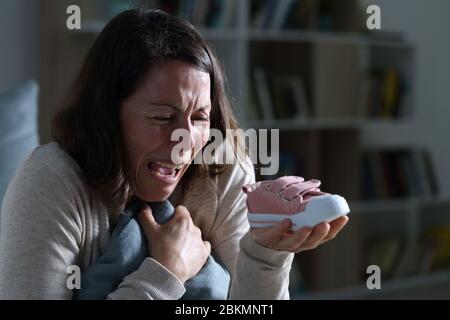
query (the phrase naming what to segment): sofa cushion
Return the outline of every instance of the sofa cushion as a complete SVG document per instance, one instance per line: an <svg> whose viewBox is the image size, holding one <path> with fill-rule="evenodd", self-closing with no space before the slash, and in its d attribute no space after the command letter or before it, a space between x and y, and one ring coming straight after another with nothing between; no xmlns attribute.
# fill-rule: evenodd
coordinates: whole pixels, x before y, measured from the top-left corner
<svg viewBox="0 0 450 320"><path fill-rule="evenodd" d="M30 80L6 92L0 94L0 203L3 197L9 182L15 173L17 169L38 144L38 127L37 123L38 101L38 85L34 80Z"/></svg>

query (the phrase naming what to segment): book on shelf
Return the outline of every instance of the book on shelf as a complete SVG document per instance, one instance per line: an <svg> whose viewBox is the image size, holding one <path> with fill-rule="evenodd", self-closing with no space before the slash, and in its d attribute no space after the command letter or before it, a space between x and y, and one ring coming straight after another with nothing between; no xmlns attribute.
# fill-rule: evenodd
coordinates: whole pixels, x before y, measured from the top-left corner
<svg viewBox="0 0 450 320"><path fill-rule="evenodd" d="M204 27L221 29L230 28L235 25L236 12L238 0L229 0L225 1L219 0L156 0L154 1L150 1L154 7L157 7L171 14L179 16L189 21L195 25Z"/></svg>
<svg viewBox="0 0 450 320"><path fill-rule="evenodd" d="M127 10L144 5L145 6L150 5L152 8L154 4L152 2L141 0L110 0L106 1L104 0L100 1L73 1L78 2L82 9L83 19L86 23L94 21L101 21L102 24L104 24L103 20L109 20L121 13Z"/></svg>
<svg viewBox="0 0 450 320"><path fill-rule="evenodd" d="M396 69L390 68L383 70L373 70L363 77L360 84L359 101L359 116L366 118L399 118L406 117L409 113L408 107L405 103L405 97L410 91L410 85L408 80Z"/></svg>
<svg viewBox="0 0 450 320"><path fill-rule="evenodd" d="M298 0L292 8L291 14L287 17L286 25L288 29L318 29L319 22L318 11L318 0Z"/></svg>
<svg viewBox="0 0 450 320"><path fill-rule="evenodd" d="M237 16L238 4L238 0L230 0L226 2L224 10L225 11L221 14L221 18L219 21L219 27L224 28L230 28L237 25L236 16Z"/></svg>
<svg viewBox="0 0 450 320"><path fill-rule="evenodd" d="M271 85L273 94L274 104L273 103L276 118L280 119L305 118L309 118L311 114L311 108L306 95L305 84L300 76L290 75L282 75L273 78Z"/></svg>
<svg viewBox="0 0 450 320"><path fill-rule="evenodd" d="M434 196L440 192L438 187L430 153L426 150L404 149L390 150L367 151L362 154L361 159L361 186L363 198L367 200L388 199Z"/></svg>
<svg viewBox="0 0 450 320"><path fill-rule="evenodd" d="M357 98L357 102L355 116L357 118L367 118L370 112L373 107L375 96L375 82L369 77L363 77L359 84L359 92Z"/></svg>
<svg viewBox="0 0 450 320"><path fill-rule="evenodd" d="M366 25L367 15L366 10L366 6L360 4L359 0L339 0L341 1L325 0L332 2L333 6L332 11L332 30L344 32L362 32L367 29Z"/></svg>
<svg viewBox="0 0 450 320"><path fill-rule="evenodd" d="M290 16L300 2L301 1L295 0L267 0L263 1L259 0L253 0L250 4L250 23L252 28L257 29L266 29L279 30L285 27L287 23Z"/></svg>
<svg viewBox="0 0 450 320"><path fill-rule="evenodd" d="M419 265L423 259L421 249L409 242L405 242L405 245L403 249L402 255L399 260L391 276L394 279L406 278L420 273L419 269Z"/></svg>
<svg viewBox="0 0 450 320"><path fill-rule="evenodd" d="M275 10L276 12L276 7L282 2L278 0L266 0L264 6L264 8L263 13L259 16L260 18L256 23L255 28L269 29L267 28L269 28L274 15Z"/></svg>
<svg viewBox="0 0 450 320"><path fill-rule="evenodd" d="M447 225L440 225L428 228L422 234L418 245L409 242L403 234L395 234L371 236L366 240L365 249L365 265L376 265L380 266L382 279L396 279L405 278L421 274L427 274L441 270L448 270L450 267L450 227Z"/></svg>
<svg viewBox="0 0 450 320"><path fill-rule="evenodd" d="M299 75L279 74L268 74L265 68L261 66L254 66L252 70L252 77L250 87L251 92L249 101L252 105L247 108L249 113L248 117L252 119L266 120L287 119L298 119L309 118L311 114L311 107L307 97L305 86L303 79Z"/></svg>
<svg viewBox="0 0 450 320"><path fill-rule="evenodd" d="M318 23L319 23L318 27L320 30L324 30L328 31L333 30L334 22L333 15L334 3L336 3L336 1L330 0L321 0L319 1L318 10Z"/></svg>
<svg viewBox="0 0 450 320"><path fill-rule="evenodd" d="M271 23L261 24L258 26L265 27L269 27L295 29L302 29L332 31L340 31L355 32L363 30L364 14L356 0L342 0L338 1L332 0L278 0L276 7L270 6L271 0L262 1L258 0L251 1L254 7L253 12L260 15L272 9L273 13L270 15Z"/></svg>
<svg viewBox="0 0 450 320"><path fill-rule="evenodd" d="M193 11L191 15L191 19L190 21L195 25L205 25L206 18L208 15L210 8L210 0L197 0L196 8Z"/></svg>
<svg viewBox="0 0 450 320"><path fill-rule="evenodd" d="M427 229L423 234L422 239L422 253L419 263L420 271L425 272L432 272L437 270L448 269L450 268L450 227L447 225L438 225Z"/></svg>
<svg viewBox="0 0 450 320"><path fill-rule="evenodd" d="M273 99L266 71L263 67L259 66L255 66L253 69L253 77L255 94L257 107L259 108L262 119L267 120L274 119L275 117L274 109L273 104Z"/></svg>
<svg viewBox="0 0 450 320"><path fill-rule="evenodd" d="M421 249L413 245L409 242L404 234L391 234L387 235L377 235L369 237L366 241L366 258L365 265L377 265L380 267L382 279L386 280L391 279L397 279L409 277L421 273L420 269L420 265L424 263L428 258Z"/></svg>
<svg viewBox="0 0 450 320"><path fill-rule="evenodd" d="M238 0L223 1L221 0L210 0L210 10L208 15L206 19L206 23L200 23L207 27L220 28L218 29L230 28L235 24L235 20L237 5Z"/></svg>
<svg viewBox="0 0 450 320"><path fill-rule="evenodd" d="M397 268L394 276L397 278L405 277L420 274L427 274L438 271L450 269L450 227L447 225L438 225L425 229L420 238L418 246L411 246L404 254L401 262Z"/></svg>
<svg viewBox="0 0 450 320"><path fill-rule="evenodd" d="M283 28L286 24L289 17L289 16L294 9L295 5L297 4L298 0L280 0L282 1L277 0L277 5L274 11L272 20L271 20L269 24L269 28L275 30L279 30Z"/></svg>
<svg viewBox="0 0 450 320"><path fill-rule="evenodd" d="M260 113L260 109L258 106L258 101L256 95L256 89L254 85L254 81L248 77L247 78L247 85L248 89L247 100L245 106L244 115L247 121L255 121L262 120L264 116Z"/></svg>
<svg viewBox="0 0 450 320"><path fill-rule="evenodd" d="M440 188L438 184L436 173L434 167L434 163L430 152L424 151L422 151L423 161L424 166L428 177L429 186L431 191L431 194L435 195L439 193Z"/></svg>
<svg viewBox="0 0 450 320"><path fill-rule="evenodd" d="M376 265L380 267L382 279L389 279L394 277L396 270L400 264L406 247L406 241L403 236L395 235L385 235L383 236L373 236L368 239L365 250L366 258L364 265L368 266L372 265ZM367 277L366 273L363 277Z"/></svg>
<svg viewBox="0 0 450 320"><path fill-rule="evenodd" d="M381 117L388 118L396 115L396 109L399 103L399 99L400 97L399 93L400 83L400 78L398 73L394 70L387 70L384 75L383 80L383 97L382 102Z"/></svg>

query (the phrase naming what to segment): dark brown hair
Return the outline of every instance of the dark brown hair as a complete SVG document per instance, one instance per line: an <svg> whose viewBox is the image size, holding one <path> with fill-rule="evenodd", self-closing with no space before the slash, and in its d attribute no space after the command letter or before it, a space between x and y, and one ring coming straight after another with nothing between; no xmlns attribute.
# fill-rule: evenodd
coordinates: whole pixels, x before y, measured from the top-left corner
<svg viewBox="0 0 450 320"><path fill-rule="evenodd" d="M52 124L52 135L59 145L75 159L81 168L87 183L105 204L109 208L119 209L131 199L132 188L123 166L126 162L119 119L119 109L123 101L137 89L149 69L159 62L170 60L179 60L191 64L201 71L207 72L210 76L212 105L210 127L220 130L225 137L226 129L237 129L237 123L229 100L226 93L226 86L223 70L214 53L205 41L190 23L158 10L133 9L122 13L111 20L97 37L86 58L78 76L62 105L63 109L55 117ZM193 177L203 177L207 180L225 170L226 166L204 165L191 165L183 178L183 183L189 184Z"/></svg>

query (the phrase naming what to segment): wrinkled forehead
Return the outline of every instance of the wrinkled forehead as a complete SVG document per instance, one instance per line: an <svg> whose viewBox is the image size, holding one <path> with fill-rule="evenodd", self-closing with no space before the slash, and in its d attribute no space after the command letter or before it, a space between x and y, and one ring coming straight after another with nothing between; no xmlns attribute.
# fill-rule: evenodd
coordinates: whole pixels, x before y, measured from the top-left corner
<svg viewBox="0 0 450 320"><path fill-rule="evenodd" d="M192 65L181 61L169 61L156 64L147 72L138 90L142 95L146 95L148 99L164 100L158 102L172 102L173 104L190 103L194 100L201 104L207 104L210 100L211 83L209 74L199 70Z"/></svg>

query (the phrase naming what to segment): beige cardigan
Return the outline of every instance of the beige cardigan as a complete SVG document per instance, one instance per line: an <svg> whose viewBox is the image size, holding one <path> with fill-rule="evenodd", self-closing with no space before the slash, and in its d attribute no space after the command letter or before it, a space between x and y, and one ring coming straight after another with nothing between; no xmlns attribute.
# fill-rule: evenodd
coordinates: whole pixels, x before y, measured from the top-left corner
<svg viewBox="0 0 450 320"><path fill-rule="evenodd" d="M72 299L72 291L67 288L68 270L69 265L78 265L82 270L91 265L107 246L113 217L99 201L95 201L89 193L79 166L57 143L51 143L37 148L20 168L8 187L1 209L0 234L0 299ZM205 239L211 242L212 248L225 264L233 277L229 299L288 299L289 275L293 254L273 250L256 244L250 236L246 215L245 194L240 190L244 184L254 182L253 166L247 162L244 166L236 165L216 178L218 194L209 189L200 191L200 183L182 199L175 197L180 191L179 186L171 197L174 205L182 204L187 207L196 225L200 228ZM152 258L146 258L138 269L126 277L116 290L109 295L108 299L179 299L186 289L176 276Z"/></svg>

